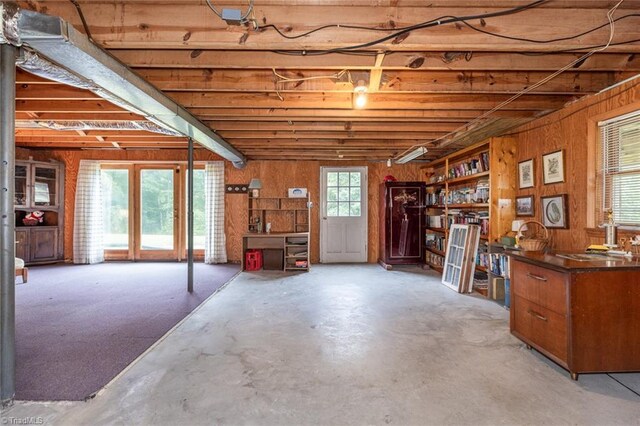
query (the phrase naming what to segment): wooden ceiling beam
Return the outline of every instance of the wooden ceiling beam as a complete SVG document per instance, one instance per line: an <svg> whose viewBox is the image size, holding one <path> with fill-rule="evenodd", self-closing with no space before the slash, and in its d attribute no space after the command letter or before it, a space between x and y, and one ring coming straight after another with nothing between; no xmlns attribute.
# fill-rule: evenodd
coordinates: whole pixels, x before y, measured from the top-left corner
<svg viewBox="0 0 640 426"><path fill-rule="evenodd" d="M94 112L70 113L66 113L44 112L40 113L35 117L26 112L16 112L16 119L21 120L27 120L50 121L56 122L73 121L99 121L104 122L127 121L148 121L144 117L131 113L126 112L114 113L98 113Z"/></svg>
<svg viewBox="0 0 640 426"><path fill-rule="evenodd" d="M216 131L258 131L262 132L277 131L287 132L296 131L347 131L360 132L365 131L369 132L388 131L401 132L411 131L415 132L426 131L450 131L459 127L460 123L442 122L423 123L417 122L391 122L379 123L371 121L364 122L338 121L299 121L289 123L288 121L267 122L257 121L240 122L228 121L208 121L207 124Z"/></svg>
<svg viewBox="0 0 640 426"><path fill-rule="evenodd" d="M91 137L101 136L106 137L133 137L142 139L145 138L176 138L174 136L138 130L80 130L83 134L80 136ZM77 130L62 130L42 128L43 129L30 129L18 128L15 132L16 136L28 137L31 136L44 136L54 138L60 138L77 137L78 135Z"/></svg>
<svg viewBox="0 0 640 426"><path fill-rule="evenodd" d="M353 121L361 120L366 121L374 120L379 121L422 121L426 122L435 120L439 121L466 122L486 112L488 109L477 109L473 110L465 109L413 110L400 110L396 109L378 110L366 109L358 110L352 109L318 108L314 109L286 108L224 108L194 107L189 110L203 120L259 121L278 121L285 119L293 121L300 120L327 120L331 121L346 119ZM507 110L494 112L491 117L529 117L540 112L532 109L530 110Z"/></svg>
<svg viewBox="0 0 640 426"><path fill-rule="evenodd" d="M81 100L92 100L101 99L100 97L89 91L57 83L43 84L23 84L16 85L16 100L65 100L63 101L72 100L76 101Z"/></svg>
<svg viewBox="0 0 640 426"><path fill-rule="evenodd" d="M366 70L374 66L375 56L332 54L316 56L295 56L263 51L179 50L166 50L158 49L150 50L110 50L114 55L133 68L215 69L245 69L268 70L272 68L298 70L320 69L331 70ZM467 71L537 71L552 72L574 61L582 55L577 53L563 53L544 55L524 55L517 52L458 52L453 50L445 52L427 52L423 50L415 52L386 52L382 65L382 70ZM625 70L631 72L640 72L640 56L626 53L600 53L592 55L574 69L582 71L614 71Z"/></svg>
<svg viewBox="0 0 640 426"><path fill-rule="evenodd" d="M310 139L336 138L343 139L371 139L375 138L392 140L393 139L434 139L449 133L448 131L420 132L377 131L379 132L355 131L267 131L219 131L218 134L228 140L233 142L239 139L255 139L259 138L270 139L297 139L295 140Z"/></svg>
<svg viewBox="0 0 640 426"><path fill-rule="evenodd" d="M55 113L72 113L92 114L98 115L102 113L108 113L110 114L121 113L125 116L129 115L130 113L115 105L101 99L96 100L69 100L65 101L53 100L16 100L16 112Z"/></svg>
<svg viewBox="0 0 640 426"><path fill-rule="evenodd" d="M610 0L590 0L586 2L582 0L556 0L543 4L539 7L556 9L565 8L574 8L597 9L610 8L615 3ZM442 0L440 4L445 4L449 7L457 7L468 8L470 4L480 7L509 8L523 5L521 0ZM107 4L116 4L135 3L151 5L166 4L175 4L177 0L83 0L83 4L93 5L102 3ZM375 7L420 7L425 5L422 0L375 0ZM260 6L294 6L317 5L318 0L260 0ZM329 6L372 6L372 2L368 0L323 0L322 4ZM66 3L68 0L31 0L27 1L21 1L25 6L40 10L48 5L56 3ZM619 9L632 9L640 7L640 0L628 0L621 5ZM224 5L229 6L246 7L246 0L225 0ZM180 4L201 5L203 0L181 0Z"/></svg>
<svg viewBox="0 0 640 426"><path fill-rule="evenodd" d="M38 144L52 142L91 142L96 140L95 136L89 137L83 137L78 135L65 137L55 137L52 130L52 135L42 136L16 136L16 142ZM105 143L111 144L111 142L126 143L128 142L133 143L148 143L154 145L161 146L165 144L176 143L185 143L185 139L177 137L168 137L153 139L150 142L149 138L143 138L127 136L128 137L103 137Z"/></svg>
<svg viewBox="0 0 640 426"><path fill-rule="evenodd" d="M271 70L222 70L196 69L148 69L137 70L140 75L163 91L209 91L232 92L305 92L309 91L322 92L350 92L354 89L336 83L336 79L329 78L336 73L329 70L315 70L279 71L279 73L290 78L313 78L307 81L275 83L277 80ZM513 93L518 92L548 76L546 72L493 71L489 72L465 71L403 71L380 71L378 89L383 92L406 93L436 93L440 92L461 93ZM632 72L567 72L555 78L532 93L567 94L585 94L594 93L636 74ZM25 73L18 73L18 85L28 84L34 90L40 87L45 87L44 82L39 82Z"/></svg>
<svg viewBox="0 0 640 426"><path fill-rule="evenodd" d="M324 108L353 110L351 93L293 93L284 94L282 101L276 94L266 93L248 93L170 92L166 93L177 102L188 108L196 107L243 108L297 108L320 109ZM427 110L450 109L491 109L509 97L505 95L493 95L489 94L475 95L449 94L432 94L426 95L382 93L373 93L368 96L367 110L388 109L404 110L408 109ZM576 99L571 96L525 95L506 106L504 110L546 110L561 108L566 102Z"/></svg>
<svg viewBox="0 0 640 426"><path fill-rule="evenodd" d="M211 12L205 4L154 4L152 8L147 4L129 2L125 3L97 3L83 12L90 25L93 38L107 48L174 49L282 50L320 50L366 43L380 36L380 32L330 28L296 40L283 39L272 28L257 32L238 27L230 27ZM273 24L293 36L321 26L339 23L381 28L398 28L430 20L441 16L482 14L502 10L501 8L467 7L462 10L450 7L390 7L306 5L302 6L259 6L255 11L256 19L261 23ZM424 30L415 30L406 38L396 39L374 46L374 49L393 51L510 51L533 52L567 50L606 42L608 29L604 28L576 39L547 44L531 43L501 39L474 31L462 25L448 24ZM607 22L606 9L564 9L536 8L512 15L490 18L483 22L476 20L472 22L487 31L542 40L550 38L567 37ZM636 17L617 22L614 42L640 38L640 26ZM46 4L47 13L60 16L68 20L77 28L82 28L77 12L71 2ZM626 45L611 45L609 52L640 52L640 43Z"/></svg>
<svg viewBox="0 0 640 426"><path fill-rule="evenodd" d="M83 142L73 141L53 142L47 141L39 142L17 141L16 146L24 148L33 149L103 149L107 150L130 149L186 149L186 143L175 143L159 145L155 143L134 142L126 143L118 142L118 147L114 146L112 142L100 142L95 140L93 141L81 141Z"/></svg>

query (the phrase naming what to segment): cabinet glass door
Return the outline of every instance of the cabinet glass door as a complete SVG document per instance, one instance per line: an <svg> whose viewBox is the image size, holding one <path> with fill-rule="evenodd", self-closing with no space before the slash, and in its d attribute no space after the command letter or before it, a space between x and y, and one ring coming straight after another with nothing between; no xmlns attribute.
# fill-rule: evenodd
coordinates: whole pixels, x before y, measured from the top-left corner
<svg viewBox="0 0 640 426"><path fill-rule="evenodd" d="M15 167L15 186L14 205L18 207L27 207L29 202L28 197L28 165L23 165L17 164Z"/></svg>
<svg viewBox="0 0 640 426"><path fill-rule="evenodd" d="M53 207L57 206L57 170L58 169L44 166L34 166L34 174L32 198L32 204L36 207Z"/></svg>

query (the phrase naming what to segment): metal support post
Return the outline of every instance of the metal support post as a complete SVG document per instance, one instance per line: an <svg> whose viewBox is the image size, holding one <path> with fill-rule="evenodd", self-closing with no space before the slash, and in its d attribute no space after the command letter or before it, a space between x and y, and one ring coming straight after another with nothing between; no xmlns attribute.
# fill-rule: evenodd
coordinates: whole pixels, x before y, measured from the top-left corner
<svg viewBox="0 0 640 426"><path fill-rule="evenodd" d="M187 184L188 188L187 190L188 194L187 207L187 239L188 237L187 246L188 276L188 292L193 293L194 267L194 258L193 254L194 246L194 227L193 204L193 198L194 192L193 188L194 174L194 161L193 157L194 155L193 138L188 138L188 179Z"/></svg>
<svg viewBox="0 0 640 426"><path fill-rule="evenodd" d="M7 44L0 44L0 229L0 401L3 405L11 402L15 394L15 215L14 211L15 173L15 98L16 70L15 65L17 50L14 46Z"/></svg>

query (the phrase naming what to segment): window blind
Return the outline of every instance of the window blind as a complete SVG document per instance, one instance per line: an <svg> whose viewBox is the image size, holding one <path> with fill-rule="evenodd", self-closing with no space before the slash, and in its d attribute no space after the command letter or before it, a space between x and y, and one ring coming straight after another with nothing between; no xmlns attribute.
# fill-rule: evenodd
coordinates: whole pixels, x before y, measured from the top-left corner
<svg viewBox="0 0 640 426"><path fill-rule="evenodd" d="M615 222L620 225L635 226L640 226L640 110L636 112L598 123L601 137L600 151L601 159L601 168L599 172L598 198L601 204L600 216L603 223L607 218L607 211L612 209Z"/></svg>

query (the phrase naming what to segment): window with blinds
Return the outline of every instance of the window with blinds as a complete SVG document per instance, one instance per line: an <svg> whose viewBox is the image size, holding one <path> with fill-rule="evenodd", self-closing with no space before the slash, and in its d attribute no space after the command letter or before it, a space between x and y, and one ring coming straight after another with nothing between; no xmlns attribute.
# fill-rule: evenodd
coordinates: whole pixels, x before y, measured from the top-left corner
<svg viewBox="0 0 640 426"><path fill-rule="evenodd" d="M600 150L600 161L601 165L598 178L598 198L601 209L599 213L601 222L607 221L607 211L612 210L614 219L617 224L625 226L640 226L640 110L636 112L598 123L601 137Z"/></svg>

